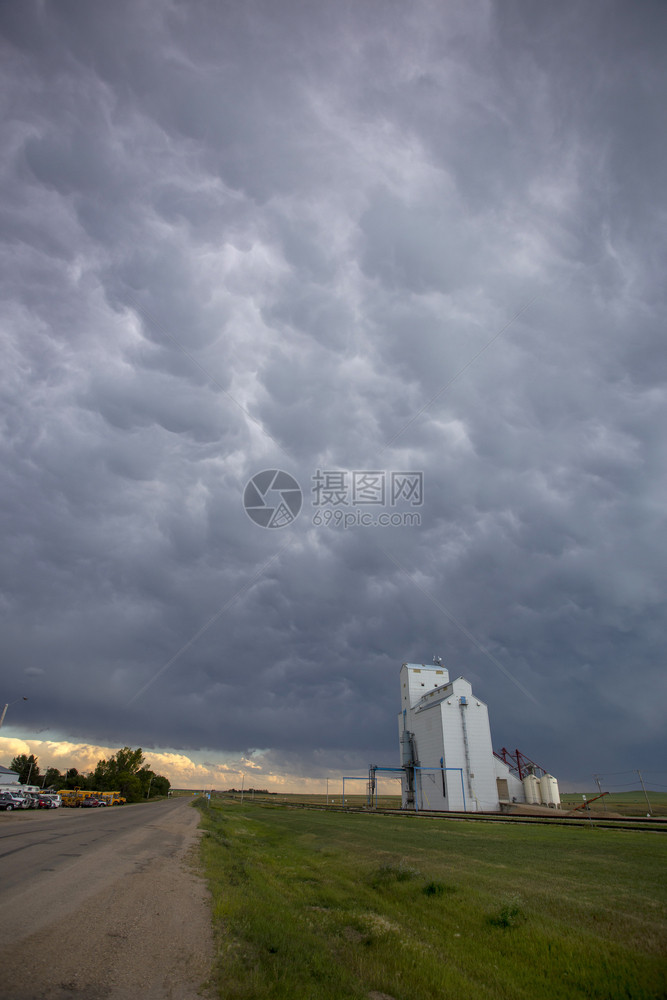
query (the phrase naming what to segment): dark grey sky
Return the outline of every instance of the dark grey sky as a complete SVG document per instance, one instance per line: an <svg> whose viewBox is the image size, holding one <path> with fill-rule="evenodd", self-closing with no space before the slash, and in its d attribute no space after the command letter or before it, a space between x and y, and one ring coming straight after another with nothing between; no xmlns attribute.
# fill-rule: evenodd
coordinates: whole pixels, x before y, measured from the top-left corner
<svg viewBox="0 0 667 1000"><path fill-rule="evenodd" d="M262 777L362 773L370 762L395 763L399 664L442 656L452 675L464 674L489 707L495 746L518 747L567 783L636 768L659 773L665 761L665 544L667 357L665 341L666 9L664 3L387 2L22 2L0 4L2 99L2 593L3 648L0 702L30 697L8 715L2 735L24 740L161 748L215 764L250 754ZM311 478L319 471L423 471L424 493L419 526L341 528L315 524ZM243 487L255 473L276 467L291 473L305 491L300 517L283 529L260 529L243 511Z"/></svg>

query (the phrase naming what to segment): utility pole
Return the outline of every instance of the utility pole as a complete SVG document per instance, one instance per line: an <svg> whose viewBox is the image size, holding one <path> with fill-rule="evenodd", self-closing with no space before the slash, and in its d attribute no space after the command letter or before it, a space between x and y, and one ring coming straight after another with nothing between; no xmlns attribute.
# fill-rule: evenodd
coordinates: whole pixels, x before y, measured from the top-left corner
<svg viewBox="0 0 667 1000"><path fill-rule="evenodd" d="M649 815L653 816L651 805L646 790L640 770L636 770L639 777L640 783L646 799L649 811Z"/></svg>
<svg viewBox="0 0 667 1000"><path fill-rule="evenodd" d="M598 787L598 792L602 798L602 791L601 786L600 779L599 775L594 775L594 779ZM606 814L606 803L603 797L603 809Z"/></svg>

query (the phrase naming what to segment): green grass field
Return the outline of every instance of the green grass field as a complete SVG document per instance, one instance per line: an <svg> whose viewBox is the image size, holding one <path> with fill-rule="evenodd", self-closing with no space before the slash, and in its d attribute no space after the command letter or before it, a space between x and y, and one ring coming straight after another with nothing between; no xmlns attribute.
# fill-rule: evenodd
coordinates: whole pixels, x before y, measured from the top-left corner
<svg viewBox="0 0 667 1000"><path fill-rule="evenodd" d="M616 815L646 817L648 810L647 801L641 790L628 792L610 794L591 802L590 811L597 816L608 812ZM328 797L324 794L277 794L252 796L249 792L244 794L244 802L256 802L263 801L286 804L299 803L311 805L326 805L339 806L343 804L340 789L334 795L333 791ZM667 818L667 793L649 790L648 794L652 816ZM350 790L346 789L344 805L351 807L365 808L367 804L367 796L352 785ZM377 808L382 809L401 809L401 794L390 794L382 792L377 797ZM562 792L561 797L562 808L559 812L564 815L575 807L582 805L582 793ZM241 801L241 792L218 794ZM587 793L587 799L593 799L599 794L594 790ZM578 813L583 817L589 814L580 809Z"/></svg>
<svg viewBox="0 0 667 1000"><path fill-rule="evenodd" d="M667 838L662 834L601 829L497 824L295 808L279 803L200 802L203 827L202 858L212 893L218 956L214 985L224 1000L261 1000L265 998L344 1000L433 1000L572 998L651 1000L667 997L667 893L664 880Z"/></svg>
<svg viewBox="0 0 667 1000"><path fill-rule="evenodd" d="M608 812L625 816L638 816L645 817L649 811L649 805L651 813L654 817L667 817L667 793L648 790L649 803L641 790L633 791L620 793L616 792L597 799L590 804L590 809L596 816ZM561 793L562 812L582 804L582 793ZM598 795L598 791L591 791L587 793L587 799L592 799ZM584 810L578 810L583 816Z"/></svg>

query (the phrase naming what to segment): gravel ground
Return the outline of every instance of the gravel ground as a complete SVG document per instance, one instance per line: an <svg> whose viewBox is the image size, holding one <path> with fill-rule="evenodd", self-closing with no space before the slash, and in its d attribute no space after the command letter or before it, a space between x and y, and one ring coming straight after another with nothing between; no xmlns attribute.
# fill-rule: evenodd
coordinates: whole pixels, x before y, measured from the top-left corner
<svg viewBox="0 0 667 1000"><path fill-rule="evenodd" d="M167 1000L190 1000L210 996L202 986L214 960L210 908L206 887L196 868L198 814L186 798L166 802L110 809L45 811L36 815L2 814L0 825L0 996L13 1000Z"/></svg>

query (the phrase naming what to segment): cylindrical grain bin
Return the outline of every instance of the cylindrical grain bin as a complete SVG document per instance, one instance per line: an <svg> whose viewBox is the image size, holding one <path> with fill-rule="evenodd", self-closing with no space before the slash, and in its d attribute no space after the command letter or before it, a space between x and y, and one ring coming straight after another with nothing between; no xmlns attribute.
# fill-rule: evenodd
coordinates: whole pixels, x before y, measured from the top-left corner
<svg viewBox="0 0 667 1000"><path fill-rule="evenodd" d="M545 773L540 780L540 790L543 803L551 807L556 808L560 807L560 800L557 779L551 775Z"/></svg>
<svg viewBox="0 0 667 1000"><path fill-rule="evenodd" d="M528 804L535 804L539 805L542 801L540 789L540 781L535 774L529 774L524 777L522 782L524 787L526 802Z"/></svg>

